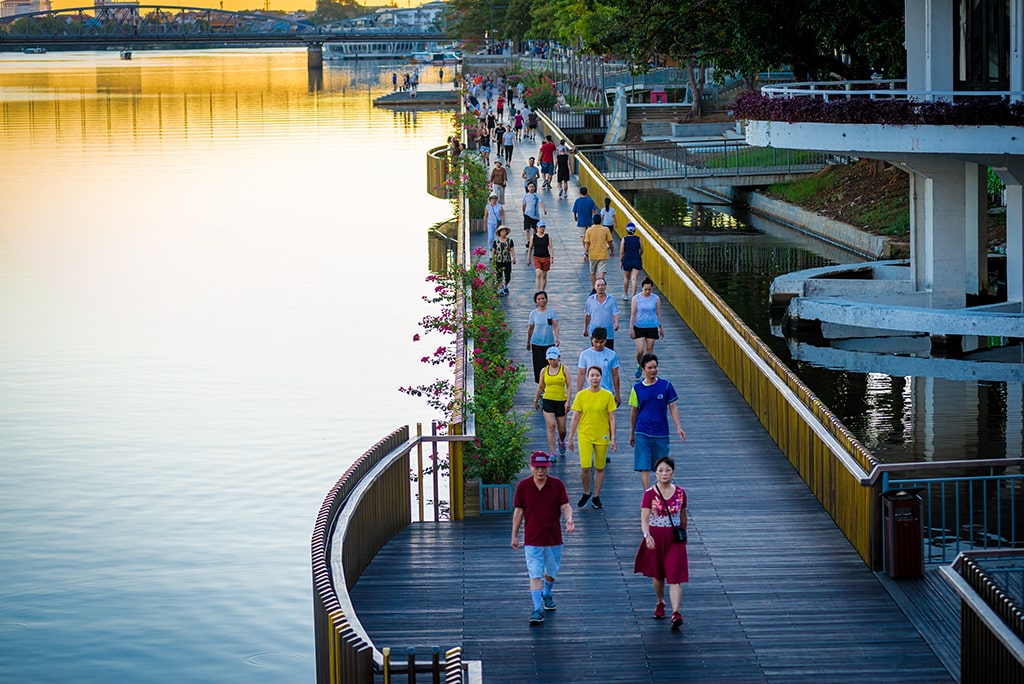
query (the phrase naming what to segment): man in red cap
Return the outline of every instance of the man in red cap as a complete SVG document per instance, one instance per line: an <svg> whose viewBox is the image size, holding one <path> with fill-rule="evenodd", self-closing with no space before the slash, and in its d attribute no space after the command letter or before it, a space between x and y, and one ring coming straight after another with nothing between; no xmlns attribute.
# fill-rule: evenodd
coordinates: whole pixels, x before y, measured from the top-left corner
<svg viewBox="0 0 1024 684"><path fill-rule="evenodd" d="M544 623L544 611L556 610L552 595L552 588L560 567L563 545L560 520L564 516L566 533L573 533L574 524L566 488L562 481L547 474L551 463L550 455L542 450L532 453L530 461L532 476L519 481L515 490L511 547L517 551L520 546L518 538L519 529L525 519L524 545L525 556L530 583L533 610L528 621L531 625Z"/></svg>

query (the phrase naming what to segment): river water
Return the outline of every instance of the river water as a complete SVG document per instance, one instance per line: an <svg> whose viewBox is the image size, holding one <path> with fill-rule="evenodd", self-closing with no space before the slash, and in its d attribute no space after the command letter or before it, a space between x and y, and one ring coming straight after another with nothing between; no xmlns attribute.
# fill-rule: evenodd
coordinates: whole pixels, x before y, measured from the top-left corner
<svg viewBox="0 0 1024 684"><path fill-rule="evenodd" d="M425 152L448 136L449 112L396 113L372 107L371 98L390 89L391 65L365 63L325 68L322 83L310 83L304 49L137 52L131 62L109 53L0 54L0 540L0 682L309 682L314 678L309 538L322 498L357 455L399 425L431 418L422 401L399 394L397 387L432 379L412 338L425 308L428 227L451 216L450 205L425 193Z"/></svg>
<svg viewBox="0 0 1024 684"><path fill-rule="evenodd" d="M1024 457L1024 355L1021 340L964 338L967 349L939 355L933 351L928 336L854 337L843 332L828 339L787 338L768 310L769 290L773 277L797 270L864 260L851 253L730 207L710 204L700 194L655 191L634 193L633 204L744 320L879 460L886 463Z"/></svg>

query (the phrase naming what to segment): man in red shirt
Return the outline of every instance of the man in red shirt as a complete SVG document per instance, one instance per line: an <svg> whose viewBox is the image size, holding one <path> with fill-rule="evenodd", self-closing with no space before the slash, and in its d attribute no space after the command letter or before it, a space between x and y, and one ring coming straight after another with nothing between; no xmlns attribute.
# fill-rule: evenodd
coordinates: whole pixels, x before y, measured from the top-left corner
<svg viewBox="0 0 1024 684"><path fill-rule="evenodd" d="M563 545L561 531L561 518L564 517L566 534L574 531L572 512L564 482L547 474L552 460L548 453L539 451L532 454L530 461L532 476L519 481L515 490L511 547L515 550L519 550L518 531L525 519L524 544L526 562L529 576L533 609L529 619L531 625L544 623L544 611L556 610L552 595L552 588L560 567Z"/></svg>
<svg viewBox="0 0 1024 684"><path fill-rule="evenodd" d="M552 179L554 172L554 158L556 147L552 140L551 136L547 135L539 150L539 157L542 175L544 179L542 188L550 188Z"/></svg>

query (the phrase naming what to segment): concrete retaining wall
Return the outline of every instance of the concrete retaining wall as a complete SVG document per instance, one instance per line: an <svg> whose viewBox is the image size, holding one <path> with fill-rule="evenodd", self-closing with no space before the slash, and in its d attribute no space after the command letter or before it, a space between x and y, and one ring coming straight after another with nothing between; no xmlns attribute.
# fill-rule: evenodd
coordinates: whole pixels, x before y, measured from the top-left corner
<svg viewBox="0 0 1024 684"><path fill-rule="evenodd" d="M771 219L851 250L871 259L887 259L899 256L891 238L870 234L848 223L826 218L791 204L771 198L756 192L751 192L744 197L752 213Z"/></svg>

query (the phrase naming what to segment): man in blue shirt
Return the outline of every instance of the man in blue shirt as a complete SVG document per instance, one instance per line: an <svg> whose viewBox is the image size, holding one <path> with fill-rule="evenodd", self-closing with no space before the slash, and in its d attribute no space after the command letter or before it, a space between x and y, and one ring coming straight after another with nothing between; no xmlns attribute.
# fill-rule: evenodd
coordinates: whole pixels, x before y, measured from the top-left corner
<svg viewBox="0 0 1024 684"><path fill-rule="evenodd" d="M644 491L651 487L650 472L657 461L669 453L670 434L667 416L671 416L681 441L685 441L685 433L681 426L677 404L678 396L672 384L666 380L658 378L658 357L653 354L645 354L641 360L644 378L633 386L629 399L631 408L630 421L630 445L634 447L634 470L640 472Z"/></svg>
<svg viewBox="0 0 1024 684"><path fill-rule="evenodd" d="M578 372L576 386L576 393L583 391L586 371L591 366L597 366L602 369L602 377L601 386L613 393L617 407L621 403L620 394L619 371L620 363L617 353L613 350L607 348L607 329L603 327L594 327L591 332L592 347L581 351L578 362Z"/></svg>
<svg viewBox="0 0 1024 684"><path fill-rule="evenodd" d="M576 224L584 232L593 225L593 216L598 212L598 208L593 199L588 196L588 190L584 185L579 190L580 196L574 203L572 210Z"/></svg>

